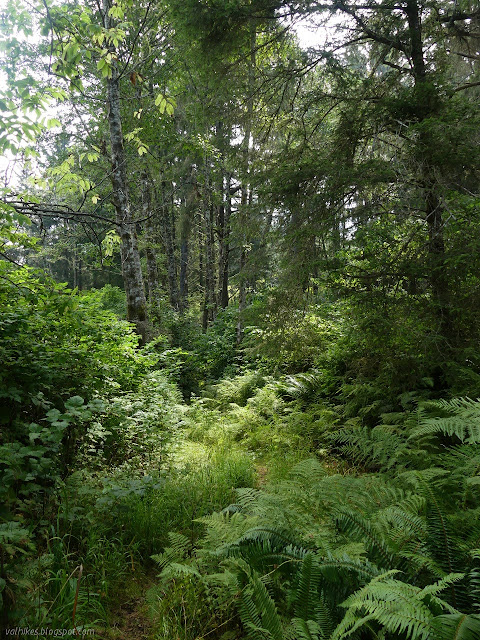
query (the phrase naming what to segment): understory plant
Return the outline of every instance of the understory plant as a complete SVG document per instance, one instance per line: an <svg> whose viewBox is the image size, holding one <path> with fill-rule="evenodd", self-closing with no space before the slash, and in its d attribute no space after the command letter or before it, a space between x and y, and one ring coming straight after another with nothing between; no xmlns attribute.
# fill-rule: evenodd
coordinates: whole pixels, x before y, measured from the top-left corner
<svg viewBox="0 0 480 640"><path fill-rule="evenodd" d="M200 520L207 532L195 547L188 538L172 534L169 547L154 557L161 571L158 586L150 595L153 607L170 621L182 619L178 601L179 585L184 585L189 603L205 597L218 614L214 622L233 638L288 640L346 639L473 640L480 637L480 497L479 493L480 439L478 432L479 401L459 400L431 403L409 416L402 430L396 425L383 425L382 437L369 437L361 427L353 426L332 436L337 448L345 447L347 456L354 446L363 452L361 460L376 470L358 475L331 474L315 457L297 464L284 480L262 489L238 489L235 503ZM185 640L199 636L203 628L205 612L188 604L183 626L178 624L177 635ZM392 441L385 435L390 426Z"/></svg>

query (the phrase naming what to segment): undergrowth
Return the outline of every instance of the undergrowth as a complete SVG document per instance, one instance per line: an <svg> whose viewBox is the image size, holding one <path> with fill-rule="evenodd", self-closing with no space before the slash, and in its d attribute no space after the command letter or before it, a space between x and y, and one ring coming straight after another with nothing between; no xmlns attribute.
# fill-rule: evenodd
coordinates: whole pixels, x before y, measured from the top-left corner
<svg viewBox="0 0 480 640"><path fill-rule="evenodd" d="M49 467L23 465L24 457L11 458L6 497L14 518L0 526L4 626L25 625L63 629L106 629L119 602L140 597L140 585L150 584L146 597L155 640L196 640L207 637L229 640L342 640L346 637L361 640L474 640L480 634L480 461L479 402L466 399L406 403L405 409L383 413L372 427L369 419L351 418L323 396L320 372L287 377L279 382L253 371L208 387L205 394L184 405L175 386L162 372L149 372L135 390L87 405L80 397L66 402L64 412L50 411L45 421L58 431L32 427L32 447L50 447ZM15 489L15 468L24 475L36 473L44 500L45 517L34 526L27 515L35 507ZM62 474L65 451L64 429L73 429L77 439L69 450L70 464L78 464L83 470ZM49 488L44 479L55 470L55 484Z"/></svg>
<svg viewBox="0 0 480 640"><path fill-rule="evenodd" d="M189 640L209 634L214 637L283 640L324 639L472 639L480 636L480 497L478 493L480 464L479 402L465 400L427 402L409 411L384 414L382 423L371 429L357 421L341 422L339 413L318 403L302 408L317 416L317 443L350 461L362 473L338 472L339 467L324 464L318 456L302 460L266 486L238 489L233 503L196 520L207 529L196 545L181 532L171 532L169 546L153 557L160 571L158 584L150 590L148 598L157 623L157 639L173 637ZM289 379L279 387L267 384L240 407L233 403L209 403L202 432L207 439L214 433L228 441L251 445L254 429L261 432L274 424L275 433L284 433L284 444L297 444L297 423L306 394ZM257 439L255 450L262 453L262 441ZM245 410L251 416L250 428L245 418Z"/></svg>

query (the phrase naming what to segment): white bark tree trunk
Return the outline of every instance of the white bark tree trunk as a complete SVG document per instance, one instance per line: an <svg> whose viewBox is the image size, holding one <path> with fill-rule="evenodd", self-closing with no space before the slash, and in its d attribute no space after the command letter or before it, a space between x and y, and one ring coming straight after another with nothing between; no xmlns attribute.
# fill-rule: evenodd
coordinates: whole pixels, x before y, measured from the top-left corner
<svg viewBox="0 0 480 640"><path fill-rule="evenodd" d="M120 78L117 63L113 62L111 77L107 78L107 101L111 154L113 198L116 214L116 221L121 239L121 249L122 271L127 300L127 319L135 325L137 333L141 336L143 342L146 342L147 325L146 302L144 284L134 220L132 215L128 187L126 164L126 158L123 140L120 106ZM111 5L109 0L103 0L103 20L105 29L111 28L111 20L108 14Z"/></svg>

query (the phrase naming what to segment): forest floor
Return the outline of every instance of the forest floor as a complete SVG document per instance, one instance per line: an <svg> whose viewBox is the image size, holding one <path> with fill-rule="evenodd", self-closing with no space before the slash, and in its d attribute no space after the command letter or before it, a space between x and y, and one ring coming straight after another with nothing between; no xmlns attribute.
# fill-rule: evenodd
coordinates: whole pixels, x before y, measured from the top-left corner
<svg viewBox="0 0 480 640"><path fill-rule="evenodd" d="M122 603L117 610L113 613L116 621L106 632L104 637L109 639L146 640L151 636L153 627L152 622L145 610L146 605L144 596L128 602Z"/></svg>
<svg viewBox="0 0 480 640"><path fill-rule="evenodd" d="M149 614L146 593L155 583L155 572L145 573L142 568L136 570L136 575L132 574L127 577L127 582L124 586L124 591L117 595L116 602L109 613L109 624L103 627L97 627L95 631L99 638L110 640L147 640L152 637L154 627L152 619Z"/></svg>

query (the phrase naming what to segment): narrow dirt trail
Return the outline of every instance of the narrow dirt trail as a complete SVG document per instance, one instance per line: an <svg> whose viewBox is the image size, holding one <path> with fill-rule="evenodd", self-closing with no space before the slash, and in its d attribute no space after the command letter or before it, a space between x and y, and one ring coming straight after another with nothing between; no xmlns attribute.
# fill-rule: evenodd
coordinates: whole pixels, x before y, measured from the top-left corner
<svg viewBox="0 0 480 640"><path fill-rule="evenodd" d="M148 612L148 606L146 596L148 589L155 585L151 576L133 577L128 578L129 586L127 591L118 597L116 605L111 608L109 615L110 625L97 629L94 638L109 640L148 640L153 637L154 629L153 622Z"/></svg>

